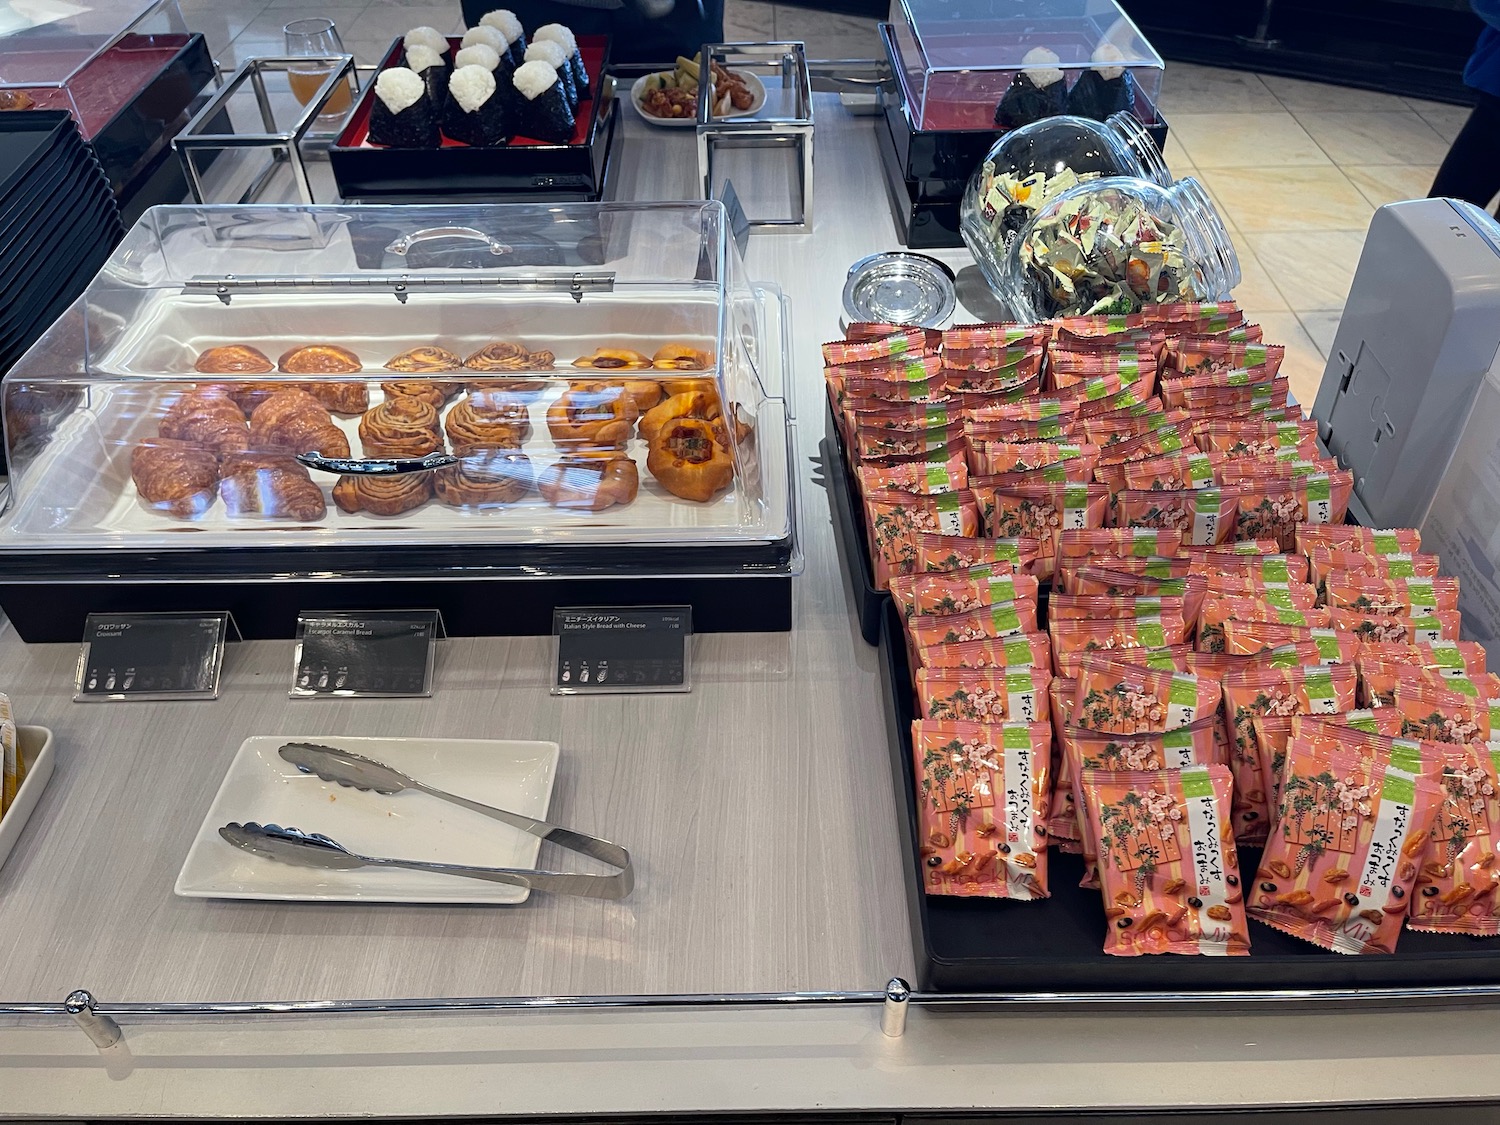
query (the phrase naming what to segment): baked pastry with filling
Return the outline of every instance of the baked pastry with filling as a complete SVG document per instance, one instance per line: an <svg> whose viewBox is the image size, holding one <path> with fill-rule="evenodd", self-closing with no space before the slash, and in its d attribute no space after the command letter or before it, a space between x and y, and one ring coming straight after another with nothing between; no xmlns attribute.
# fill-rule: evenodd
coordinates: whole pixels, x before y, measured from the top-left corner
<svg viewBox="0 0 1500 1125"><path fill-rule="evenodd" d="M698 502L707 502L732 484L734 473L733 460L709 421L692 417L677 417L665 423L649 446L647 469L667 491L682 498Z"/></svg>
<svg viewBox="0 0 1500 1125"><path fill-rule="evenodd" d="M464 508L487 508L517 503L534 488L534 471L528 457L515 448L476 445L467 447L457 464L438 470L434 475L434 489L437 499L447 505Z"/></svg>
<svg viewBox="0 0 1500 1125"><path fill-rule="evenodd" d="M555 366L556 358L554 353L546 350L532 351L517 343L506 341L497 341L483 347L464 359L463 366L470 370L482 372L495 372L549 370Z"/></svg>
<svg viewBox="0 0 1500 1125"><path fill-rule="evenodd" d="M326 513L326 502L322 489L312 480L308 470L285 454L233 453L224 458L219 490L229 514L234 517L284 518L306 523L320 521Z"/></svg>
<svg viewBox="0 0 1500 1125"><path fill-rule="evenodd" d="M293 454L315 452L330 458L346 458L350 456L350 446L346 435L333 421L328 411L308 392L299 388L278 390L255 408L250 420L251 447L259 451L280 451Z"/></svg>
<svg viewBox="0 0 1500 1125"><path fill-rule="evenodd" d="M602 370L639 370L648 369L653 366L652 360L640 352L629 349L600 347L589 355L583 356L575 360L573 367Z"/></svg>
<svg viewBox="0 0 1500 1125"><path fill-rule="evenodd" d="M339 509L348 513L366 512L382 516L394 516L415 508L426 502L432 495L432 474L426 472L380 475L348 475L340 477L333 489L333 499Z"/></svg>
<svg viewBox="0 0 1500 1125"><path fill-rule="evenodd" d="M195 370L204 373L230 374L235 373L260 374L275 371L275 366L265 354L253 346L241 344L211 347L199 355L195 363Z"/></svg>
<svg viewBox="0 0 1500 1125"><path fill-rule="evenodd" d="M638 414L633 400L619 387L607 386L593 390L571 389L563 394L547 410L547 424L554 442L560 445L600 448L623 447L631 436Z"/></svg>
<svg viewBox="0 0 1500 1125"><path fill-rule="evenodd" d="M131 472L138 495L147 506L176 518L189 519L199 517L211 507L216 497L219 478L219 461L213 452L191 443L168 438L155 438L142 442L132 451Z"/></svg>
<svg viewBox="0 0 1500 1125"><path fill-rule="evenodd" d="M714 354L685 343L673 342L665 345L656 351L652 358L653 366L658 369L667 370L705 370L712 369L714 365Z"/></svg>
<svg viewBox="0 0 1500 1125"><path fill-rule="evenodd" d="M463 360L455 353L437 346L423 346L408 350L391 359L384 367L389 371L401 373L427 374L460 371L463 367Z"/></svg>
<svg viewBox="0 0 1500 1125"><path fill-rule="evenodd" d="M538 477L537 486L544 499L553 506L576 511L600 512L613 506L627 504L635 500L639 487L639 475L635 462L621 452L608 450L592 452L576 452L549 467Z"/></svg>
<svg viewBox="0 0 1500 1125"><path fill-rule="evenodd" d="M390 380L380 383L381 389L387 398L402 396L419 398L440 410L450 399L464 388L462 383L433 379L410 379L408 380Z"/></svg>
<svg viewBox="0 0 1500 1125"><path fill-rule="evenodd" d="M397 396L388 399L366 411L359 424L358 430L365 458L419 458L442 448L438 411L430 402L409 396Z"/></svg>

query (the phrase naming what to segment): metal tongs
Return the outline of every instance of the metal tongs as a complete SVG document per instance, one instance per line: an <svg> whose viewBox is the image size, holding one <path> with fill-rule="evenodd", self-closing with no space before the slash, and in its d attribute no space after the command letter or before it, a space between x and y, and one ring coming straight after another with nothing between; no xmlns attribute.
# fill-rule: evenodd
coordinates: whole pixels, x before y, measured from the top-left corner
<svg viewBox="0 0 1500 1125"><path fill-rule="evenodd" d="M390 795L409 790L427 794L500 821L569 850L591 857L618 870L613 874L603 875L523 869L494 868L367 856L352 851L327 836L276 825L229 823L219 830L221 837L232 845L268 859L311 868L348 869L369 866L396 867L454 875L559 894L616 900L625 898L634 887L633 867L628 851L608 841L449 793L422 783L385 764L350 751L309 743L293 742L278 748L281 756L300 770L343 786Z"/></svg>

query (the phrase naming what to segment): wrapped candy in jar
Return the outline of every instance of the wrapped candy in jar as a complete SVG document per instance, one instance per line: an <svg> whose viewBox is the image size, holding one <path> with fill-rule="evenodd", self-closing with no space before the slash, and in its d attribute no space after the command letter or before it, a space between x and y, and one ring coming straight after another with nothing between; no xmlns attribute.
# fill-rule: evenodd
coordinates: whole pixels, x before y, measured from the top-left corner
<svg viewBox="0 0 1500 1125"><path fill-rule="evenodd" d="M961 206L961 230L966 243L983 268L987 259L1002 255L1035 211L1053 198L1080 183L1108 177L1140 177L1168 186L1173 180L1150 134L1133 114L1121 111L1101 122L1078 116L1053 116L1013 130L995 143L970 179Z"/></svg>
<svg viewBox="0 0 1500 1125"><path fill-rule="evenodd" d="M1019 318L1037 320L1060 316L1133 313L1151 304L1225 300L1240 280L1239 262L1227 230L1202 185L1188 177L1167 188L1146 179L1118 177L1083 183L1049 200L1027 222L1001 258L979 260L988 281Z"/></svg>

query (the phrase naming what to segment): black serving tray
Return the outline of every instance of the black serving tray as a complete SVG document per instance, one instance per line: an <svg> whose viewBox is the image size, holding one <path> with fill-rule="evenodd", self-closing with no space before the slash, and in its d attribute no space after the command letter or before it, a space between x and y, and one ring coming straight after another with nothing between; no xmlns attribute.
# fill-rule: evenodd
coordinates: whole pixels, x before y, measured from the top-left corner
<svg viewBox="0 0 1500 1125"><path fill-rule="evenodd" d="M964 247L960 224L961 186L958 199L940 198L948 189L948 181L905 179L902 167L903 159L888 123L878 120L875 125L883 170L893 217L903 242L910 250Z"/></svg>
<svg viewBox="0 0 1500 1125"><path fill-rule="evenodd" d="M861 636L870 645L878 644L884 607L892 600L889 593L875 588L872 562L864 529L864 518L857 501L858 490L830 406L826 408L826 436L820 443L820 455L823 461L838 550L857 610Z"/></svg>
<svg viewBox="0 0 1500 1125"><path fill-rule="evenodd" d="M375 82L369 82L335 143L329 147L330 163L343 199L388 201L394 196L452 200L504 199L510 201L598 201L605 188L608 154L616 131L613 99L599 96L605 89L611 37L586 35L578 37L594 95L579 107L588 113L580 144L513 143L489 148L450 144L434 149L408 149L365 146ZM402 46L398 38L388 51L379 69L399 64Z"/></svg>
<svg viewBox="0 0 1500 1125"><path fill-rule="evenodd" d="M1117 958L1101 952L1106 923L1099 891L1078 888L1083 859L1053 851L1049 857L1050 899L1032 903L926 895L917 838L919 820L909 724L916 718L909 665L899 613L888 599L882 613L879 665L886 699L890 758L903 850L903 867L919 988L941 991L1170 991L1188 993L1220 989L1255 990L1378 987L1456 986L1500 983L1500 941L1403 931L1394 956L1349 956L1329 952L1255 922L1250 922L1250 957L1147 956ZM1240 873L1256 871L1261 856L1258 850L1240 849Z"/></svg>

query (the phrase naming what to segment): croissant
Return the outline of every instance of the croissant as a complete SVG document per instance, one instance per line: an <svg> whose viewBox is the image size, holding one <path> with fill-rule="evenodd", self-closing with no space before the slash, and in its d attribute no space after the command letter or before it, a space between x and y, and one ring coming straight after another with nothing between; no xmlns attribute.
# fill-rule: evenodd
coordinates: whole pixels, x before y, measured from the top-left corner
<svg viewBox="0 0 1500 1125"><path fill-rule="evenodd" d="M366 457L421 457L442 448L438 412L432 404L421 399L408 396L397 396L388 399L366 411L359 424L358 431Z"/></svg>
<svg viewBox="0 0 1500 1125"><path fill-rule="evenodd" d="M702 390L673 395L645 414L640 421L640 434L649 444L654 445L661 429L669 422L677 418L691 417L710 421L719 417L721 412L717 395Z"/></svg>
<svg viewBox="0 0 1500 1125"><path fill-rule="evenodd" d="M350 446L346 436L333 421L327 410L309 392L294 388L277 391L256 408L250 419L252 445L259 450L298 453L317 452L327 457L346 458L350 456Z"/></svg>
<svg viewBox="0 0 1500 1125"><path fill-rule="evenodd" d="M359 414L368 408L369 402L368 386L362 382L338 381L340 382L312 382L302 385L326 409L335 413L350 415Z"/></svg>
<svg viewBox="0 0 1500 1125"><path fill-rule="evenodd" d="M336 345L326 344L315 344L289 350L278 359L278 366L281 371L292 374L350 374L361 371L363 367L362 361L352 351Z"/></svg>
<svg viewBox="0 0 1500 1125"><path fill-rule="evenodd" d="M401 373L436 373L457 371L462 369L463 361L458 355L446 349L435 346L423 346L405 351L391 360L384 366L388 370Z"/></svg>
<svg viewBox="0 0 1500 1125"><path fill-rule="evenodd" d="M435 475L434 490L440 502L456 507L489 507L515 503L531 491L534 485L534 473L530 460L526 455L511 447L471 446L461 457L458 464L441 469Z"/></svg>
<svg viewBox="0 0 1500 1125"><path fill-rule="evenodd" d="M519 447L531 433L529 414L524 404L497 400L487 395L471 396L453 405L444 422L444 428L454 453L461 455L470 446L496 446Z"/></svg>
<svg viewBox="0 0 1500 1125"><path fill-rule="evenodd" d="M200 354L195 363L195 370L205 373L248 373L252 374L267 373L275 370L275 366L265 354L253 346L240 344L213 347Z"/></svg>
<svg viewBox="0 0 1500 1125"><path fill-rule="evenodd" d="M651 359L639 352L628 349L614 349L601 347L596 349L594 353L576 359L573 365L580 368L601 369L650 369L653 365Z"/></svg>
<svg viewBox="0 0 1500 1125"><path fill-rule="evenodd" d="M353 513L364 511L381 516L394 516L419 506L432 496L431 473L421 472L375 476L359 475L342 476L335 485L332 493L335 504L344 512Z"/></svg>
<svg viewBox="0 0 1500 1125"><path fill-rule="evenodd" d="M547 409L547 423L554 442L560 445L586 445L598 448L621 447L629 440L638 414L633 401L620 387L609 387L598 390L568 390Z"/></svg>
<svg viewBox="0 0 1500 1125"><path fill-rule="evenodd" d="M555 354L545 350L531 352L522 345L507 341L498 341L485 346L463 360L463 366L471 370L485 372L548 370L555 365Z"/></svg>
<svg viewBox="0 0 1500 1125"><path fill-rule="evenodd" d="M648 450L647 468L663 487L674 495L698 502L707 502L731 484L734 476L734 465L728 451L717 441L712 423L698 418L680 417L665 423Z"/></svg>
<svg viewBox="0 0 1500 1125"><path fill-rule="evenodd" d="M306 523L320 521L326 513L326 502L322 489L312 481L308 470L286 455L251 453L236 453L224 459L220 492L230 516L284 518Z"/></svg>
<svg viewBox="0 0 1500 1125"><path fill-rule="evenodd" d="M178 518L188 519L202 515L214 503L219 479L218 460L214 453L193 444L166 438L156 438L141 443L132 451L131 472L140 499L149 506Z"/></svg>
<svg viewBox="0 0 1500 1125"><path fill-rule="evenodd" d="M575 510L598 512L615 505L628 504L635 499L639 486L639 476L635 462L621 453L605 451L597 454L578 453L556 463L543 472L537 481L537 487L545 500L553 506Z"/></svg>
<svg viewBox="0 0 1500 1125"><path fill-rule="evenodd" d="M381 383L382 392L389 398L403 396L418 398L429 403L436 409L441 409L451 397L463 388L461 383L431 379L388 380Z"/></svg>
<svg viewBox="0 0 1500 1125"><path fill-rule="evenodd" d="M274 394L288 390L297 390L308 391L308 384L293 381L273 382L241 382L227 385L227 391L231 398L244 414L251 415L264 402Z"/></svg>
<svg viewBox="0 0 1500 1125"><path fill-rule="evenodd" d="M700 370L711 369L714 365L714 353L695 348L688 344L680 342L671 342L658 349L652 357L654 368L666 370Z"/></svg>
<svg viewBox="0 0 1500 1125"><path fill-rule="evenodd" d="M245 450L249 446L250 432L244 415L223 387L208 387L187 393L175 402L160 423L159 432L162 437L190 442L220 454Z"/></svg>

